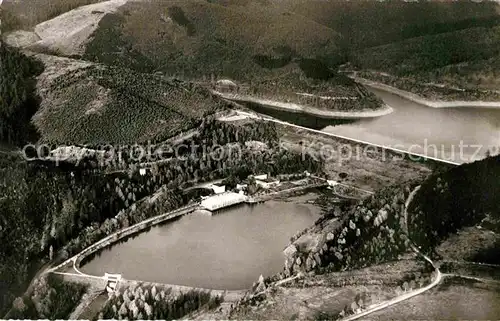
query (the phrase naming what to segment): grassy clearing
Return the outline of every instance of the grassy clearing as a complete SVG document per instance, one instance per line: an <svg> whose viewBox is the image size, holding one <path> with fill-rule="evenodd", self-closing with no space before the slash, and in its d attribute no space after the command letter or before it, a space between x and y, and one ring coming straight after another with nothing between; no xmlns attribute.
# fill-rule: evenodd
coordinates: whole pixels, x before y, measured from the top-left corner
<svg viewBox="0 0 500 321"><path fill-rule="evenodd" d="M476 283L459 279L454 279L446 278L442 284L428 292L405 301L378 312L369 315L370 320L414 320L418 319L437 320L478 320L497 319L500 314L500 307L497 302L500 302L500 290L488 287L481 283Z"/></svg>

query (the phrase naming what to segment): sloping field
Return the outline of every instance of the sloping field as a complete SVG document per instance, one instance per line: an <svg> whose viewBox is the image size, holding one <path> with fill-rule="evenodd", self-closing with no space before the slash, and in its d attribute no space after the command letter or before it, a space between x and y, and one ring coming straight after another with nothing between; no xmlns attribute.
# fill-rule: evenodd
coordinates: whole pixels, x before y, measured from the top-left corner
<svg viewBox="0 0 500 321"><path fill-rule="evenodd" d="M77 8L54 18L36 25L34 29L35 34L41 39L32 45L29 49L36 50L40 50L65 56L70 56L81 55L84 51L84 47L90 36L98 26L99 21L107 14L113 12L128 0L110 0Z"/></svg>
<svg viewBox="0 0 500 321"><path fill-rule="evenodd" d="M37 55L47 66L46 70L39 78L38 90L42 98L41 107L32 119L40 132L42 141L63 144L91 144L124 143L129 144L162 140L195 126L202 120L203 116L214 112L225 105L206 90L195 85L153 75L141 74L125 69L110 67L64 58L59 58L43 55Z"/></svg>
<svg viewBox="0 0 500 321"><path fill-rule="evenodd" d="M78 7L103 1L105 0L20 0L3 0L2 7L2 28L4 32L7 32L15 30L30 30L38 24L51 19Z"/></svg>

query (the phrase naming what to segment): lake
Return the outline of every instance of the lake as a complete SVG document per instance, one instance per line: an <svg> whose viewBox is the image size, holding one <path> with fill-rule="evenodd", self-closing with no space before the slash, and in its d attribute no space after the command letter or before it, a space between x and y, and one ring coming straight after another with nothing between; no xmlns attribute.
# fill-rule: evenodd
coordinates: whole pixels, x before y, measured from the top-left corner
<svg viewBox="0 0 500 321"><path fill-rule="evenodd" d="M178 220L154 227L122 243L117 244L105 250L81 268L84 273L101 276L106 272L122 274L123 278L213 289L239 290L249 288L261 275L268 276L281 272L284 266L283 249L288 245L290 237L299 231L312 225L320 215L319 207L305 203L303 197L284 201L269 201L261 204L236 206L217 213L211 216L199 211L183 217Z"/></svg>
<svg viewBox="0 0 500 321"><path fill-rule="evenodd" d="M395 110L389 115L376 118L351 121L322 119L314 116L273 110L267 107L245 104L248 107L258 112L298 125L315 129L321 129L327 132L372 143L391 147L459 163L468 162L484 158L487 148L500 148L500 109L474 108L463 107L457 108L431 108L378 89L369 89Z"/></svg>

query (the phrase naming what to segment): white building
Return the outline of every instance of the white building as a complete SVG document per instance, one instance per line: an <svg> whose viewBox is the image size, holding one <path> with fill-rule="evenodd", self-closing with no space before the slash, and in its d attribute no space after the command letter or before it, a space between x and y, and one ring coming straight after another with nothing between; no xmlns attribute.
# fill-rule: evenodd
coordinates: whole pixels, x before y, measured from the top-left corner
<svg viewBox="0 0 500 321"><path fill-rule="evenodd" d="M218 185L214 184L209 187L214 191L215 194L220 194L225 192L226 190L225 185Z"/></svg>
<svg viewBox="0 0 500 321"><path fill-rule="evenodd" d="M331 180L327 180L328 185L331 186L335 186L339 184L337 181Z"/></svg>
<svg viewBox="0 0 500 321"><path fill-rule="evenodd" d="M279 185L280 181L278 180L273 179L269 178L265 178L267 179L261 180L259 179L255 181L257 186L259 186L265 189L268 189L275 186Z"/></svg>
<svg viewBox="0 0 500 321"><path fill-rule="evenodd" d="M245 202L248 198L244 195L232 192L226 192L220 194L214 195L206 198L201 201L201 207L205 209L210 211L214 211L222 208Z"/></svg>
<svg viewBox="0 0 500 321"><path fill-rule="evenodd" d="M241 191L247 188L248 188L248 184L237 184L236 187L237 190Z"/></svg>
<svg viewBox="0 0 500 321"><path fill-rule="evenodd" d="M223 80L218 80L216 83L216 90L220 92L236 92L238 89L238 85L232 81L227 79L221 79Z"/></svg>
<svg viewBox="0 0 500 321"><path fill-rule="evenodd" d="M260 141L252 140L253 141L249 141L245 142L245 146L251 149L260 151L269 149L266 143Z"/></svg>
<svg viewBox="0 0 500 321"><path fill-rule="evenodd" d="M268 179L268 175L266 174L260 174L262 175L258 175L254 176L255 180L259 180L263 181Z"/></svg>

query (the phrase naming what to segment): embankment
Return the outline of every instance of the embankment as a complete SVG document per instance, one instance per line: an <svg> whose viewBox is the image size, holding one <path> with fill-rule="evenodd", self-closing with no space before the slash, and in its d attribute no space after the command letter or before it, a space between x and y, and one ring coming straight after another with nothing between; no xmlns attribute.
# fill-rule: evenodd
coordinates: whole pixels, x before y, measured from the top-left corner
<svg viewBox="0 0 500 321"><path fill-rule="evenodd" d="M382 83L367 79L358 77L352 77L355 81L366 86L385 91L394 94L411 101L428 107L435 108L455 108L462 107L485 108L491 108L500 109L500 101L495 102L477 101L451 101L429 100L422 97L416 94L396 88L392 86Z"/></svg>
<svg viewBox="0 0 500 321"><path fill-rule="evenodd" d="M152 287L154 286L161 289L164 288L168 288L173 294L177 295L191 291L197 291L210 293L213 296L222 296L226 302L235 302L242 298L248 291L247 289L237 290L218 290L199 288L187 286L167 284L152 282L133 280L122 279L119 284L121 288L125 288L130 287L134 288L140 286Z"/></svg>
<svg viewBox="0 0 500 321"><path fill-rule="evenodd" d="M223 98L240 103L253 103L261 105L268 108L295 113L302 113L307 114L321 118L336 119L350 119L373 118L387 115L393 112L393 110L390 106L386 105L379 109L375 110L347 111L338 111L322 109L293 103L289 103L257 98L246 95L230 94L213 91L213 93L222 97Z"/></svg>

